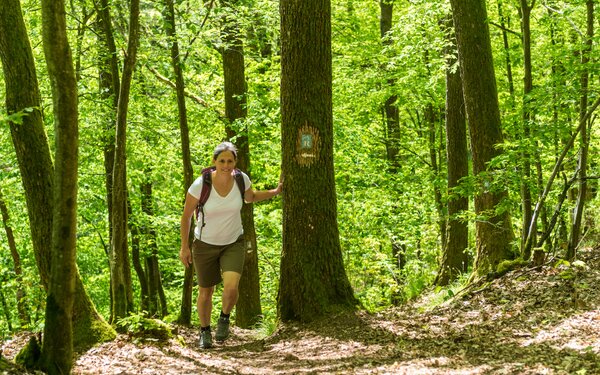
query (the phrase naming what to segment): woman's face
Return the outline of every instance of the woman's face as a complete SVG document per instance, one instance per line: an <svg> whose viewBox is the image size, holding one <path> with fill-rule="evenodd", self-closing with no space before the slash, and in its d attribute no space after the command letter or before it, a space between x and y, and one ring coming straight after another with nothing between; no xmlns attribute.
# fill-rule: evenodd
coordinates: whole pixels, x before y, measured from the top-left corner
<svg viewBox="0 0 600 375"><path fill-rule="evenodd" d="M216 168L218 172L227 173L231 173L236 165L236 159L232 151L223 151L218 155L214 161Z"/></svg>

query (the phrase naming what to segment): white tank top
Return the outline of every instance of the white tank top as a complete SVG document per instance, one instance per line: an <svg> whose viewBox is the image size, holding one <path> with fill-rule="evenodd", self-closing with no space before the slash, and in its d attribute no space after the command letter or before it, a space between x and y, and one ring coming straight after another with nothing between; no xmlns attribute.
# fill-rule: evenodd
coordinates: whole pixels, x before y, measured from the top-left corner
<svg viewBox="0 0 600 375"><path fill-rule="evenodd" d="M205 225L202 229L202 216L197 222L194 232L197 239L201 239L203 242L214 245L227 245L236 241L239 236L243 234L243 229L240 210L242 209L243 202L239 188L234 180L231 190L225 197L219 195L213 186L211 186L211 192L207 201L204 206L204 219ZM187 191L198 200L202 189L202 177L198 177ZM245 190L249 189L251 185L249 178L243 171L242 174L244 180Z"/></svg>

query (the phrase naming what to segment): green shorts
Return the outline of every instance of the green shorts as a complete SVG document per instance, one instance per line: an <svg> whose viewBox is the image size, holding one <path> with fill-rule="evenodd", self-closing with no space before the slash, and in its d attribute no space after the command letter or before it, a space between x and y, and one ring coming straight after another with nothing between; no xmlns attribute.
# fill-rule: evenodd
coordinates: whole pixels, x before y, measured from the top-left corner
<svg viewBox="0 0 600 375"><path fill-rule="evenodd" d="M211 245L196 239L192 243L193 262L198 281L199 287L211 287L218 284L222 281L222 272L235 272L242 274L245 259L244 246L244 237L242 234L234 243L227 245Z"/></svg>

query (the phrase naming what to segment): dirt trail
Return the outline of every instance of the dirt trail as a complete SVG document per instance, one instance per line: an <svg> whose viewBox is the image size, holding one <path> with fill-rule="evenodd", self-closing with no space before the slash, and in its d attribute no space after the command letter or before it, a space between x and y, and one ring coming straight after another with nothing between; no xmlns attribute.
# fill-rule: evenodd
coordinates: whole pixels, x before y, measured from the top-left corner
<svg viewBox="0 0 600 375"><path fill-rule="evenodd" d="M123 334L114 341L92 348L79 356L73 370L74 374L470 374L600 374L600 250L582 252L582 264L556 267L549 265L537 270L526 268L513 271L499 279L473 287L466 293L434 309L424 310L424 299L373 315L362 312L338 314L306 325L292 324L284 325L268 338L257 340L255 332L233 328L231 340L210 350L201 350L196 347L197 329L179 328L177 338L162 343L155 340L133 340ZM22 336L2 344L3 355L11 359L27 337Z"/></svg>

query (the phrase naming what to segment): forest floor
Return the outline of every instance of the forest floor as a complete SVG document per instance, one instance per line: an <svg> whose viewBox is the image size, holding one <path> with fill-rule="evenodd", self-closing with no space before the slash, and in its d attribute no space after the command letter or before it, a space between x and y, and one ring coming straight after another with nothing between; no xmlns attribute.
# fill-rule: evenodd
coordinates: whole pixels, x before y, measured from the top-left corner
<svg viewBox="0 0 600 375"><path fill-rule="evenodd" d="M134 340L123 334L114 341L102 344L78 355L72 374L600 374L600 249L580 252L581 261L570 265L548 265L538 268L520 268L492 281L478 283L436 307L428 308L427 294L416 301L375 314L363 312L341 313L307 324L284 324L269 337L258 339L256 332L233 327L231 339L207 351L197 348L197 329L178 328L178 338L162 342L155 340ZM2 343L2 355L11 360L27 339L26 334Z"/></svg>

